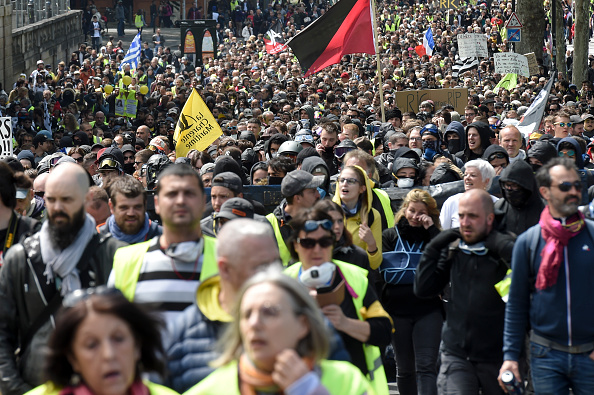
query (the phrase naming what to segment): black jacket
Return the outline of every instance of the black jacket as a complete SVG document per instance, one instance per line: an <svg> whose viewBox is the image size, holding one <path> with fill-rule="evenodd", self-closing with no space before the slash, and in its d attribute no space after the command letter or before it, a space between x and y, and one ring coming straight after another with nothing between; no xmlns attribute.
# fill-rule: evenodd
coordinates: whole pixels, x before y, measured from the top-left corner
<svg viewBox="0 0 594 395"><path fill-rule="evenodd" d="M4 265L0 273L0 337L0 389L3 395L20 395L41 384L45 381L42 373L45 360L44 348L53 329L52 320L48 321L40 327L28 345L21 345L20 338L24 336L37 317L58 292L54 282L48 284L44 275L45 265L42 261L39 242L39 232L10 249L6 255ZM86 288L106 284L112 268L114 254L117 248L126 245L109 236L95 234L87 246L77 266L82 287ZM15 356L15 350L25 346L25 350L17 363Z"/></svg>
<svg viewBox="0 0 594 395"><path fill-rule="evenodd" d="M443 231L427 245L417 269L414 286L415 295L425 298L439 295L447 284L451 283L451 293L446 304L446 320L442 333L443 350L458 357L478 362L502 362L503 356L502 352L505 305L494 286L505 277L510 265L514 241L513 236L493 230L484 241L489 253L483 256L463 253L456 244L451 244L460 239L459 228Z"/></svg>
<svg viewBox="0 0 594 395"><path fill-rule="evenodd" d="M489 145L491 145L490 140L491 137L494 137L494 132L490 129L489 125L482 122L474 122L466 127L466 131L465 140L466 148L462 151L456 153L456 157L460 158L464 163L476 159L481 159L483 154ZM468 131L470 127L476 128L480 136L482 150L481 154L477 154L471 150L468 146Z"/></svg>
<svg viewBox="0 0 594 395"><path fill-rule="evenodd" d="M503 199L499 199L495 204L495 211L498 222L498 230L511 232L517 235L519 235L531 227L537 224L540 218L540 214L544 208L544 204L539 193L534 174L530 165L523 161L518 160L512 163L502 171L499 181L503 195ZM503 182L513 182L519 185L524 189L527 196L522 206L513 206L508 200L508 196L509 192L503 187Z"/></svg>

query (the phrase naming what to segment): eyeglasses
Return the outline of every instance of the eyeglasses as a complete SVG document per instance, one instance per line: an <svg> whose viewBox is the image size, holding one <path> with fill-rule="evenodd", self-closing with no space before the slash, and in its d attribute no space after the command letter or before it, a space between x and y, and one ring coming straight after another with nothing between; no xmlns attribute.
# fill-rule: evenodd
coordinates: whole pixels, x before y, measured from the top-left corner
<svg viewBox="0 0 594 395"><path fill-rule="evenodd" d="M558 154L559 157L567 157L572 158L570 157L575 157L575 155L576 155L574 150L567 150L566 152L560 151Z"/></svg>
<svg viewBox="0 0 594 395"><path fill-rule="evenodd" d="M553 124L555 125L559 125L561 127L572 127L573 125L573 123L569 122L557 122Z"/></svg>
<svg viewBox="0 0 594 395"><path fill-rule="evenodd" d="M560 191L565 192L566 192L570 191L572 187L576 189L578 192L582 190L582 183L579 181L569 182L564 182L560 183L557 185L553 185L551 186L557 187Z"/></svg>
<svg viewBox="0 0 594 395"><path fill-rule="evenodd" d="M333 245L335 240L330 236L326 236L319 239L307 238L297 238L296 242L306 249L312 249L318 244L322 248L327 248Z"/></svg>
<svg viewBox="0 0 594 395"><path fill-rule="evenodd" d="M477 115L474 113L465 113L465 115L466 117L471 116L471 117Z"/></svg>
<svg viewBox="0 0 594 395"><path fill-rule="evenodd" d="M72 308L82 301L89 299L93 295L102 295L123 296L122 292L119 289L105 286L94 287L96 288L79 289L74 291L70 293L65 296L62 303L64 307Z"/></svg>
<svg viewBox="0 0 594 395"><path fill-rule="evenodd" d="M309 220L305 221L304 225L303 230L308 233L312 232L316 230L321 226L323 229L327 230L331 230L333 225L332 221L327 219L323 219L325 220Z"/></svg>
<svg viewBox="0 0 594 395"><path fill-rule="evenodd" d="M409 140L414 141L420 141L423 139L420 137L409 137Z"/></svg>
<svg viewBox="0 0 594 395"><path fill-rule="evenodd" d="M347 178L339 177L337 180L338 183L341 184L346 182L348 186L349 185L354 185L360 182L359 181L359 180L355 178Z"/></svg>

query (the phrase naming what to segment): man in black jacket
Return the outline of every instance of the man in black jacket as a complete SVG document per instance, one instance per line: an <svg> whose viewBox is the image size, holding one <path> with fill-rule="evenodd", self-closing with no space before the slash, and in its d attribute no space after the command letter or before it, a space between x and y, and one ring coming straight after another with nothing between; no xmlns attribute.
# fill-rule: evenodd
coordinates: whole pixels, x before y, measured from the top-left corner
<svg viewBox="0 0 594 395"><path fill-rule="evenodd" d="M48 218L39 232L27 238L23 242L12 247L5 256L4 265L0 273L0 367L0 389L3 395L19 395L44 382L42 374L45 357L44 350L53 327L53 316L61 304L62 297L68 293L78 289L97 286L107 283L116 249L124 244L108 236L102 236L97 233L94 219L84 211L85 196L89 188L89 179L83 168L75 164L65 163L56 167L48 177L45 194Z"/></svg>
<svg viewBox="0 0 594 395"><path fill-rule="evenodd" d="M512 236L493 230L494 212L492 199L486 191L474 189L467 192L459 199L460 228L449 229L441 233L428 244L419 263L415 280L415 294L420 297L434 297L442 293L446 284L451 283L451 292L446 298L446 321L442 331L441 364L438 380L439 392L445 394L478 394L481 387L484 395L503 394L496 379L503 359L502 346L505 304L493 286L504 278L510 265L514 240Z"/></svg>

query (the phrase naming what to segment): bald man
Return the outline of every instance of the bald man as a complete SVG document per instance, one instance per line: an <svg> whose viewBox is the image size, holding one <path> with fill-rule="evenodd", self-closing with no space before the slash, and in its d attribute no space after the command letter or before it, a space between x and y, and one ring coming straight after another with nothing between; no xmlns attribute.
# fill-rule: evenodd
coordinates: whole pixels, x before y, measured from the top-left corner
<svg viewBox="0 0 594 395"><path fill-rule="evenodd" d="M99 235L96 231L95 220L85 212L84 205L89 186L89 178L82 167L72 163L65 163L56 167L47 178L45 186L45 197L47 212L47 220L39 231L13 247L6 254L0 276L0 360L0 390L3 395L22 394L46 381L42 375L45 356L43 351L53 327L54 315L60 306L64 295L76 290L106 284L111 269L115 250L124 244L109 236ZM15 353L18 357L18 364L15 360Z"/></svg>

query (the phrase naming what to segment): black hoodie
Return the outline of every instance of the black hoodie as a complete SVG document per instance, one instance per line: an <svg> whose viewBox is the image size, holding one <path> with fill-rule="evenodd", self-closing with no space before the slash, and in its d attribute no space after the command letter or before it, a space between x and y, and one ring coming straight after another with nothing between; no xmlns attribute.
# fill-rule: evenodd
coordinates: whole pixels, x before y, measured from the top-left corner
<svg viewBox="0 0 594 395"><path fill-rule="evenodd" d="M534 174L530 165L523 161L515 161L505 168L501 174L499 181L503 195L503 199L498 200L495 204L495 210L499 231L508 231L518 235L530 228L538 223L541 213L544 208L544 204L540 196ZM511 204L514 200L513 192L506 190L503 186L503 182L513 182L522 187L523 191L517 193L516 199L518 203Z"/></svg>
<svg viewBox="0 0 594 395"><path fill-rule="evenodd" d="M459 158L465 163L471 160L477 159L481 159L483 154L487 147L491 145L490 138L494 137L494 133L489 126L489 125L482 122L474 122L466 127L465 139L466 147L463 151L458 152L455 156ZM471 127L476 128L480 136L482 152L479 154L474 153L468 146L468 132Z"/></svg>

